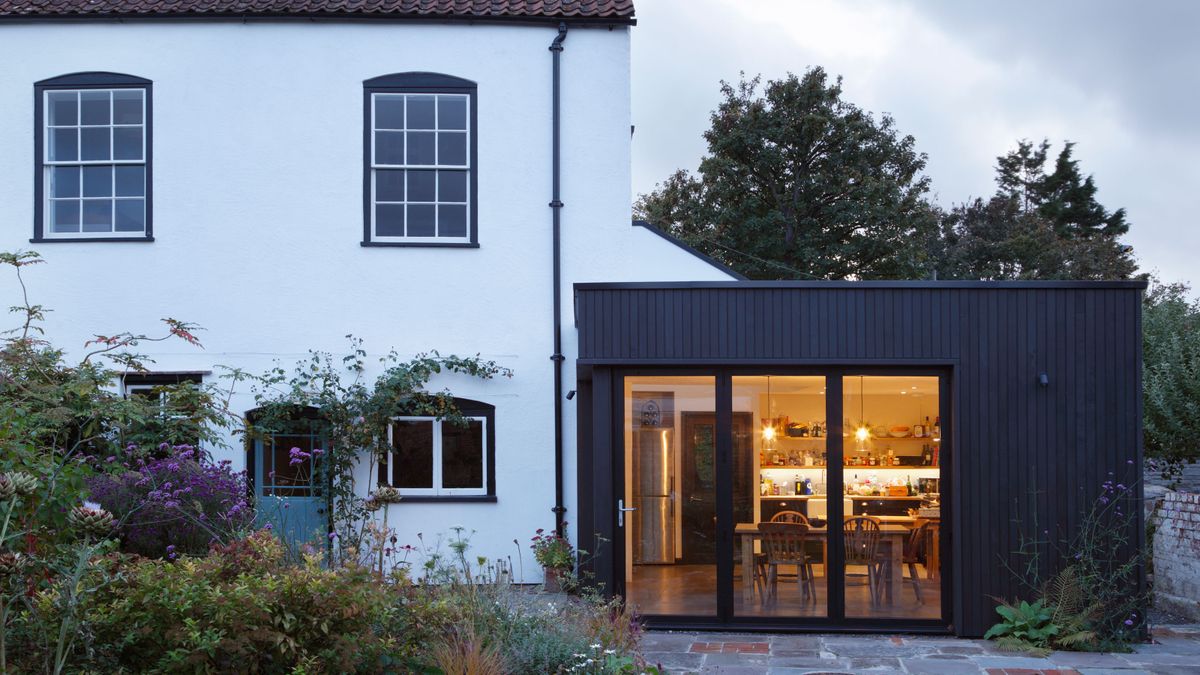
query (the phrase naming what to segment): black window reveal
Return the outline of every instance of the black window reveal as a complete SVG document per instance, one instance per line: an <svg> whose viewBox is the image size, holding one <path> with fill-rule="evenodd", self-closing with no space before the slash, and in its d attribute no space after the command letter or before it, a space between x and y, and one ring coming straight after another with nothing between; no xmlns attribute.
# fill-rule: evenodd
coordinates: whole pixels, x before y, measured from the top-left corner
<svg viewBox="0 0 1200 675"><path fill-rule="evenodd" d="M476 195L477 175L476 111L478 99L476 83L464 79L435 73L411 72L383 76L364 81L364 245L478 247Z"/></svg>
<svg viewBox="0 0 1200 675"><path fill-rule="evenodd" d="M33 242L74 241L152 241L152 83L146 79L117 73L89 72L60 76L35 83L35 140L34 149L35 217Z"/></svg>

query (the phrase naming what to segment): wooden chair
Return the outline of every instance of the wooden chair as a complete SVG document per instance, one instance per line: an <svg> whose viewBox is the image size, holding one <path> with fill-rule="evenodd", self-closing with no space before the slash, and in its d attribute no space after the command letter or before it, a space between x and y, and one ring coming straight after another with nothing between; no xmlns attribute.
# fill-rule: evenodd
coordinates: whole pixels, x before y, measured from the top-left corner
<svg viewBox="0 0 1200 675"><path fill-rule="evenodd" d="M815 581L811 559L806 555L805 544L808 526L802 523L778 522L761 523L759 527L762 537L765 561L767 568L765 601L777 600L777 591L779 567L783 565L795 565L798 571L797 581L802 590L802 597L806 600L816 601Z"/></svg>
<svg viewBox="0 0 1200 675"><path fill-rule="evenodd" d="M928 548L930 528L930 521L917 520L914 528L904 544L902 563L908 568L909 580L912 585L918 604L924 604L920 576L916 569L917 564L928 565Z"/></svg>
<svg viewBox="0 0 1200 675"><path fill-rule="evenodd" d="M883 563L879 556L880 529L878 520L867 516L851 516L845 518L843 533L845 549L845 565L847 569L852 565L861 565L866 567L866 574L854 574L846 572L847 581L852 577L866 578L873 607L877 606L881 599L880 594L882 586L880 577L883 571Z"/></svg>
<svg viewBox="0 0 1200 675"><path fill-rule="evenodd" d="M765 597L765 586L768 574L768 567L765 553L759 553L755 555L755 585L761 597ZM802 524L808 526L809 522L806 516L800 512L791 510L785 510L774 514L769 522L777 523L778 522Z"/></svg>

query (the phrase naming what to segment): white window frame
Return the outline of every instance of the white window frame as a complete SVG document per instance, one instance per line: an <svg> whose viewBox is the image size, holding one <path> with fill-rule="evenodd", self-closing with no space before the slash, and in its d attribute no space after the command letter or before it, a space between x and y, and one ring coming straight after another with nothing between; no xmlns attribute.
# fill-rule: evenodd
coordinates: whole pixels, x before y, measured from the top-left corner
<svg viewBox="0 0 1200 675"><path fill-rule="evenodd" d="M42 239L68 239L139 238L149 236L149 168L147 142L149 123L148 112L148 89L140 86L117 86L113 87L47 88L42 91L42 131L41 164L43 192L42 199ZM82 206L85 199L82 195L82 177L79 197L57 199L53 198L52 172L57 167L77 167L81 170L86 167L113 167L110 194L106 199L111 202L110 214L111 232L84 232L82 224ZM114 114L114 93L123 91L136 91L140 93L142 112L140 124L116 124ZM108 128L110 159L104 160L82 160L82 130L86 128ZM82 94L105 92L109 98L109 123L105 125L84 125L82 119ZM136 160L115 159L113 141L116 128L141 128L141 158ZM59 201L75 201L80 203L80 232L56 232L53 227L54 204ZM141 196L116 196L116 170L117 166L139 166L143 168L143 187ZM116 211L118 201L142 201L143 225L140 231L116 231ZM53 125L50 103L51 96L64 93L74 94L77 100L76 125ZM76 129L76 160L52 160L50 154L53 131L61 128Z"/></svg>
<svg viewBox="0 0 1200 675"><path fill-rule="evenodd" d="M416 91L396 92L383 92L370 93L370 208L371 242L387 243L440 244L468 244L472 242L472 179L475 169L472 163L472 114L473 96L467 93L425 92ZM460 237L434 236L382 236L378 234L376 208L380 203L399 205L405 208L405 227L407 232L407 208L408 204L433 205L435 217L435 234L439 228L438 205L464 206L466 216L464 234ZM403 202L378 202L376 194L376 175L379 170L405 171L412 170L435 170L434 202L408 202L407 183ZM380 164L376 158L376 135L377 131L390 131L405 134L405 164ZM378 129L376 122L376 101L381 98L404 98L405 122L403 130ZM462 98L466 104L465 130L443 130L439 128L438 106L442 97ZM465 142L465 163L458 165L445 165L437 162L438 145L437 140L440 133L463 133ZM407 134L414 131L434 133L434 164L407 164L408 143ZM408 98L417 96L434 98L434 127L430 129L408 129ZM439 198L438 171L456 171L466 175L466 194L463 202L441 202Z"/></svg>
<svg viewBox="0 0 1200 675"><path fill-rule="evenodd" d="M391 422L432 422L432 456L433 467L432 488L399 488L401 495L416 496L487 496L489 481L488 468L488 440L487 417L464 414L463 419L479 423L482 457L481 487L477 488L442 488L442 426L453 421L430 416L396 416L391 418ZM389 484L396 471L403 469L394 450L389 450ZM388 447L394 449L394 425L388 424Z"/></svg>

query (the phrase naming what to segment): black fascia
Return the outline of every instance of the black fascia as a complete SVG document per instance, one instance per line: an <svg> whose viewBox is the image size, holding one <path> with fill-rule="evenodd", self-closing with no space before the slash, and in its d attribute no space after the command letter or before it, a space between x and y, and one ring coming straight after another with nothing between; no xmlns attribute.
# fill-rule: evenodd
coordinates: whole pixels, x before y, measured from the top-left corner
<svg viewBox="0 0 1200 675"><path fill-rule="evenodd" d="M645 220L633 220L631 225L644 228L723 272L741 281L747 281L748 278L722 263L703 253L681 240Z"/></svg>
<svg viewBox="0 0 1200 675"><path fill-rule="evenodd" d="M110 243L153 242L153 174L152 170L153 134L153 93L152 81L141 77L118 73L96 71L73 73L43 80L34 83L34 227L34 233L30 243L83 243L106 242ZM145 234L141 236L49 238L44 236L45 196L43 155L44 139L44 91L57 89L143 89L145 93Z"/></svg>
<svg viewBox="0 0 1200 675"><path fill-rule="evenodd" d="M638 290L732 289L737 290L758 288L763 289L857 289L880 288L905 289L947 289L956 288L989 289L1147 289L1147 280L1122 280L1100 281L1074 280L1048 281L1021 280L1007 281L976 280L970 281L891 280L849 280L759 281L742 281L639 282L582 282L574 284L576 291L611 290Z"/></svg>
<svg viewBox="0 0 1200 675"><path fill-rule="evenodd" d="M478 88L477 83L466 79L439 73L425 72L404 72L375 77L364 81L363 108L363 235L361 246L367 247L452 248L479 248L478 237L478 137L477 130ZM373 127L372 122L372 97L373 93L400 93L433 94L443 93L466 94L469 98L469 158L468 187L470 206L468 213L470 242L434 242L374 241L372 229L372 182L371 155Z"/></svg>

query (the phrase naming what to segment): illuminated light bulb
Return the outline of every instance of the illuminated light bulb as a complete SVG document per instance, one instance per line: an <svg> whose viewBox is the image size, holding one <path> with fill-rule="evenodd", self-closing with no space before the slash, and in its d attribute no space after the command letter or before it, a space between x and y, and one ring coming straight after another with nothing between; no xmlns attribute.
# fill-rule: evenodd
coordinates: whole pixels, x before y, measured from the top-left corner
<svg viewBox="0 0 1200 675"><path fill-rule="evenodd" d="M869 437L869 430L865 427L859 427L855 432L855 436L857 440L862 441L866 441Z"/></svg>
<svg viewBox="0 0 1200 675"><path fill-rule="evenodd" d="M763 428L763 438L767 440L772 440L775 436L775 428L772 426L768 426Z"/></svg>

